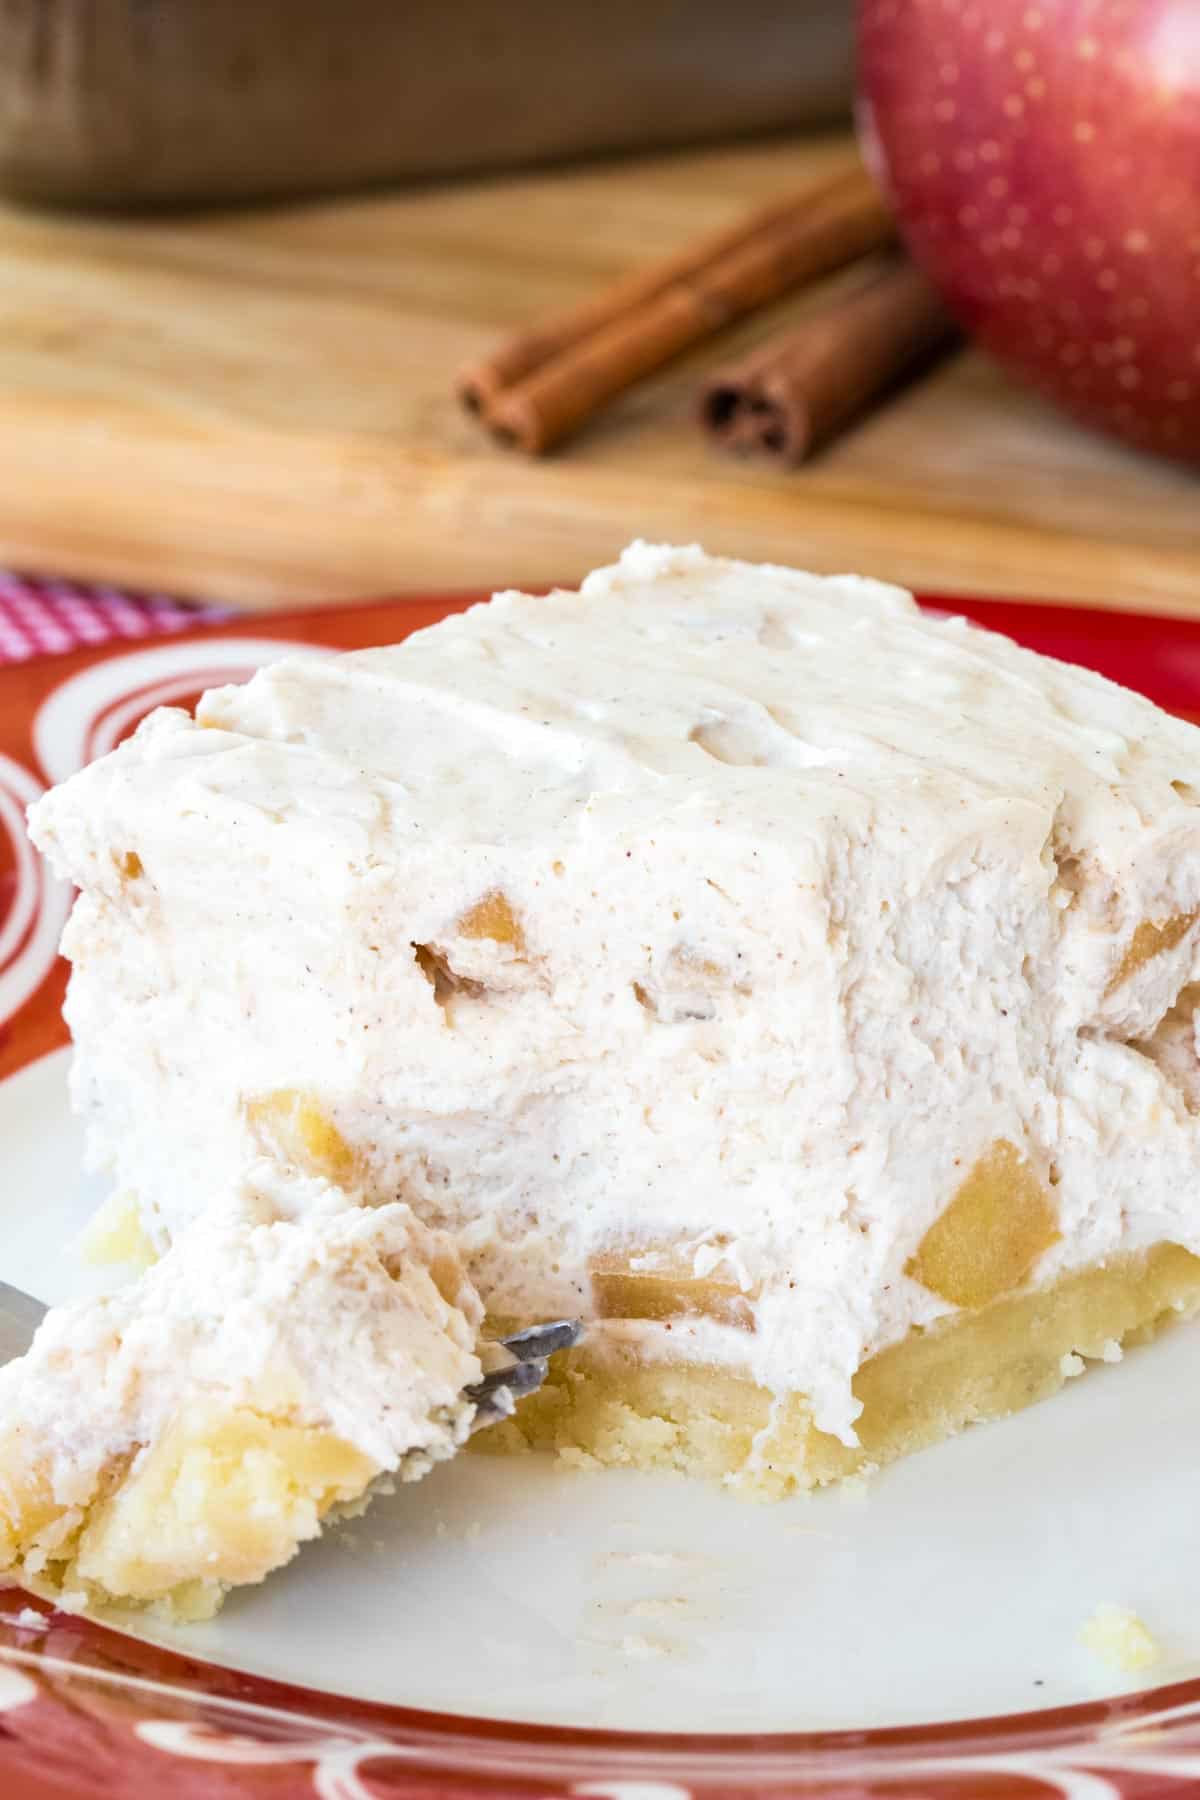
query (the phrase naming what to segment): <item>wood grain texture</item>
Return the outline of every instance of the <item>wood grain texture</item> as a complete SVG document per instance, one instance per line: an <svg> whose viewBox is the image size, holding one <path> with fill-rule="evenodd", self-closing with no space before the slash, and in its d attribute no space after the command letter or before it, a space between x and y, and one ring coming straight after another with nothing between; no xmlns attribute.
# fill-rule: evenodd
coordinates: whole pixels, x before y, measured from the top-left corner
<svg viewBox="0 0 1200 1800"><path fill-rule="evenodd" d="M497 449L459 410L450 391L454 369L510 328L846 160L844 138L734 147L399 194L154 221L100 221L0 211L0 558L9 564L216 597L256 607L389 592L571 581L634 536L702 541L714 551L879 574L931 589L1025 593L1200 614L1200 484L1195 475L1087 436L971 352L904 393L798 472L727 460L705 446L694 417L703 372L803 313L820 295L785 302L633 390L558 456L535 464Z"/></svg>

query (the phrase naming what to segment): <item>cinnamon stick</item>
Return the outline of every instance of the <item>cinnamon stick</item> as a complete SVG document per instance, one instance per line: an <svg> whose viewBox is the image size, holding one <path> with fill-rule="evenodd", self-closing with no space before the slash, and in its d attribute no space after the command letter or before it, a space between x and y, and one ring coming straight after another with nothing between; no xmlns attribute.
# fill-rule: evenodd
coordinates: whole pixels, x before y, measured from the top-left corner
<svg viewBox="0 0 1200 1800"><path fill-rule="evenodd" d="M633 275L599 297L515 338L460 377L459 392L501 440L535 455L549 450L620 391L703 338L796 285L838 267L894 238L894 226L883 201L864 169L853 169L816 189L769 208L661 264Z"/></svg>
<svg viewBox="0 0 1200 1800"><path fill-rule="evenodd" d="M781 337L769 341L752 355L714 375L704 389L701 406L702 423L717 446L738 452L760 452L782 464L795 465L895 380L954 341L958 329L930 284L910 262L898 259L857 290L813 314Z"/></svg>
<svg viewBox="0 0 1200 1800"><path fill-rule="evenodd" d="M461 368L455 382L463 405L472 413L484 413L503 391L601 329L641 307L677 282L685 281L791 215L809 198L792 194L692 244L672 256L617 280L601 292L514 334L486 357ZM861 183L862 175L858 169L850 171L850 178Z"/></svg>

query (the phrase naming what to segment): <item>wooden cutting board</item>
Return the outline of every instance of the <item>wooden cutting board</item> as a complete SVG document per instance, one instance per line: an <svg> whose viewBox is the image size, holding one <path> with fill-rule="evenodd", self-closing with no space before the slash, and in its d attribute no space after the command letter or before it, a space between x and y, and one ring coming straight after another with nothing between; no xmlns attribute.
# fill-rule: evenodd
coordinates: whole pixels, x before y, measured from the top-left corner
<svg viewBox="0 0 1200 1800"><path fill-rule="evenodd" d="M722 459L703 444L692 420L699 373L812 302L789 301L639 387L554 459L532 464L494 447L458 410L450 394L455 365L537 310L561 303L845 159L846 140L827 138L743 146L344 200L155 220L97 220L0 211L0 559L16 567L113 580L262 607L345 596L571 580L635 536L702 541L714 551L876 573L927 587L1083 598L1200 613L1200 485L1195 476L1084 435L973 352L934 372L798 473Z"/></svg>

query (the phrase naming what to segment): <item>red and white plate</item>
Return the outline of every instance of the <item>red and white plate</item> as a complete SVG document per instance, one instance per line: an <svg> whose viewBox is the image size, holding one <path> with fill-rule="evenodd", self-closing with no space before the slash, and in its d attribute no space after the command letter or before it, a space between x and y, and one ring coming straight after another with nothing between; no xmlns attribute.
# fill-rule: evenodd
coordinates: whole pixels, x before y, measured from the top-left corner
<svg viewBox="0 0 1200 1800"><path fill-rule="evenodd" d="M768 1794L967 1796L1047 1793L1074 1800L1191 1792L1200 1785L1200 1328L1189 1327L1073 1384L1055 1403L974 1432L888 1471L862 1495L830 1494L766 1509L669 1477L564 1472L541 1460L460 1459L312 1547L263 1587L234 1595L216 1622L178 1630L136 1618L99 1624L54 1612L13 1588L0 1592L0 1794L9 1800L60 1800L81 1795L353 1800L415 1795L591 1796L627 1800ZM71 1246L100 1189L82 1173L80 1132L67 1107L57 936L71 896L37 863L22 834L22 808L46 785L117 742L152 704L182 703L296 645L343 648L396 639L463 603L440 599L212 626L152 647L117 645L0 669L0 1276L54 1301L96 1285ZM1045 651L1088 664L1200 719L1200 625L1060 608L969 601L958 608ZM1162 1644L1161 1662L1138 1678L1106 1673L1077 1642L1083 1622L1106 1601L1136 1609Z"/></svg>

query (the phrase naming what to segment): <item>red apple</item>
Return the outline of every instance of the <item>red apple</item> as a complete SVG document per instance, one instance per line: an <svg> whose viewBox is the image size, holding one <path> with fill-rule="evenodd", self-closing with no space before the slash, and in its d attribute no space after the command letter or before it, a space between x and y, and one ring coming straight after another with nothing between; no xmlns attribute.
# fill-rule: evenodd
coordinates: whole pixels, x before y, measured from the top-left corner
<svg viewBox="0 0 1200 1800"><path fill-rule="evenodd" d="M1171 456L1200 461L1200 0L861 0L859 22L861 113L865 151L892 196L905 239L961 321L982 343L1083 420Z"/></svg>

